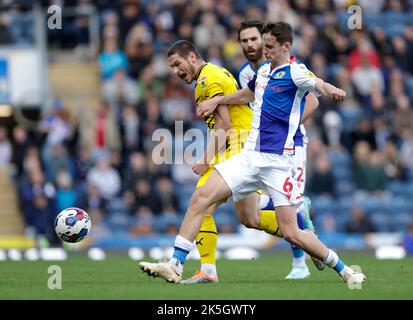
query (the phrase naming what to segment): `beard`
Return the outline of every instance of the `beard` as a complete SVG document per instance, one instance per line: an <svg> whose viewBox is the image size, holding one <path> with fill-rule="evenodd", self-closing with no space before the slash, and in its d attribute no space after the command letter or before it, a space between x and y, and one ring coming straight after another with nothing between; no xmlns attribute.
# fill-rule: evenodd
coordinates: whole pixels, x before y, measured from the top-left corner
<svg viewBox="0 0 413 320"><path fill-rule="evenodd" d="M252 51L245 50L243 49L244 56L251 62L256 62L261 58L263 53L263 49L261 48L257 50L254 50L254 55Z"/></svg>

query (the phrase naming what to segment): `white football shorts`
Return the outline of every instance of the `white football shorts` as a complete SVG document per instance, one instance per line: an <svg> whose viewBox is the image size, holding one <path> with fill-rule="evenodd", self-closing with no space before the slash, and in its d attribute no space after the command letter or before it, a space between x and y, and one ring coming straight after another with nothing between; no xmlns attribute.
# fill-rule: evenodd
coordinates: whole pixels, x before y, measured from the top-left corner
<svg viewBox="0 0 413 320"><path fill-rule="evenodd" d="M296 146L295 149L295 153L293 157L294 161L293 177L294 177L297 183L298 191L300 194L304 194L306 181L306 161L307 159L306 144L303 146Z"/></svg>
<svg viewBox="0 0 413 320"><path fill-rule="evenodd" d="M252 192L262 189L271 197L275 207L287 205L299 205L302 201L293 175L293 156L289 155L281 155L265 153L249 150L244 148L240 153L233 156L227 160L214 166L214 167L221 175L231 190L234 202L242 199Z"/></svg>

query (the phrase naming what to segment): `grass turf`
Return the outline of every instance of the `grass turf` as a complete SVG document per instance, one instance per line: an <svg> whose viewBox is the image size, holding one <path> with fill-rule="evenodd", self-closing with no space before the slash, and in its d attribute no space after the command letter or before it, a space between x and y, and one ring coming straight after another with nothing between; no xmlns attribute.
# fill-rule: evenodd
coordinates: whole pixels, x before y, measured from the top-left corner
<svg viewBox="0 0 413 320"><path fill-rule="evenodd" d="M290 271L291 256L285 252L262 256L256 260L242 261L219 260L217 264L221 283L211 285L183 285L169 284L162 280L149 277L136 267L137 262L131 260L125 255L109 253L106 261L92 261L85 257L77 255L69 256L69 260L56 262L42 261L33 262L27 261L0 261L0 299L126 299L149 300L196 300L200 299L239 300L318 299L413 299L413 258L409 257L402 260L379 261L375 259L372 253L344 253L340 255L348 265L359 265L367 276L367 282L363 284L361 290L351 289L331 270L317 271L311 261L307 260L311 273L311 278L303 280L284 280L285 275ZM50 290L47 285L50 275L47 268L51 265L59 265L62 270L62 290ZM190 276L199 265L199 261L187 261L185 268L185 277Z"/></svg>

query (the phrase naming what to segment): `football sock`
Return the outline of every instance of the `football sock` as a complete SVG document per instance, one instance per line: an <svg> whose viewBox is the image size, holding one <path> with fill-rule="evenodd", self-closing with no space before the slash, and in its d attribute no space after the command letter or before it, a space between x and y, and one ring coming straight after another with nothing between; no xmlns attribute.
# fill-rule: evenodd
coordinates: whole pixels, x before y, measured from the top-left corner
<svg viewBox="0 0 413 320"><path fill-rule="evenodd" d="M200 231L197 236L196 241L197 246L200 256L201 270L206 271L202 269L202 265L206 264L211 265L215 265L217 242L217 230L216 225L214 219L212 215L206 215L203 220ZM204 269L211 270L208 266Z"/></svg>
<svg viewBox="0 0 413 320"><path fill-rule="evenodd" d="M179 235L177 235L174 245L174 252L172 258L179 262L179 264L183 265L185 263L187 255L188 255L191 250L193 246L193 243Z"/></svg>
<svg viewBox="0 0 413 320"><path fill-rule="evenodd" d="M260 215L259 230L262 230L269 234L274 235L280 236L278 224L276 218L275 211L273 210L260 210Z"/></svg>
<svg viewBox="0 0 413 320"><path fill-rule="evenodd" d="M304 196L303 197L303 201L299 207L298 206L298 210L301 214L304 220L304 229L316 230L310 216L311 201L308 197Z"/></svg>
<svg viewBox="0 0 413 320"><path fill-rule="evenodd" d="M292 266L295 267L300 268L304 268L306 267L305 258L305 253L303 249L292 244L291 243L291 247L293 254L293 259ZM297 220L299 228L302 230L304 229L304 222L302 217L300 213L297 213Z"/></svg>
<svg viewBox="0 0 413 320"><path fill-rule="evenodd" d="M260 208L260 215L259 230L262 230L271 235L281 236L278 226L274 209L274 205L270 197L265 194L261 194L260 197L259 210Z"/></svg>
<svg viewBox="0 0 413 320"><path fill-rule="evenodd" d="M343 263L342 261L335 252L330 249L329 250L328 254L326 257L324 261L326 265L333 269L342 276L348 272L350 268Z"/></svg>

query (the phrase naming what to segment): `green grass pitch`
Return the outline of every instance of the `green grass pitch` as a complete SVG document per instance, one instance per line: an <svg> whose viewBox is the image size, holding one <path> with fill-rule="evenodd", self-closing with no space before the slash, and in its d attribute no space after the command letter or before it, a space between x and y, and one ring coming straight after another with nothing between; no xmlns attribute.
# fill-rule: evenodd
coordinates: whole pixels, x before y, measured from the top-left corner
<svg viewBox="0 0 413 320"><path fill-rule="evenodd" d="M81 255L70 255L68 260L60 262L39 261L35 262L25 261L0 261L0 299L92 299L181 300L215 300L245 300L312 299L413 299L413 257L397 260L380 261L375 259L372 253L341 253L343 260L350 265L359 265L367 276L367 281L360 290L350 288L340 280L333 270L317 271L311 261L307 260L311 273L311 278L303 280L285 280L284 278L290 269L291 257L286 252L263 255L256 260L240 261L218 260L217 264L221 282L217 284L185 285L170 284L160 279L149 277L137 268L137 262L129 259L125 253L109 253L105 261L92 261ZM62 271L62 289L51 290L47 287L49 276L48 269L49 265L59 265ZM199 262L190 260L185 265L185 277L189 276L199 267Z"/></svg>

